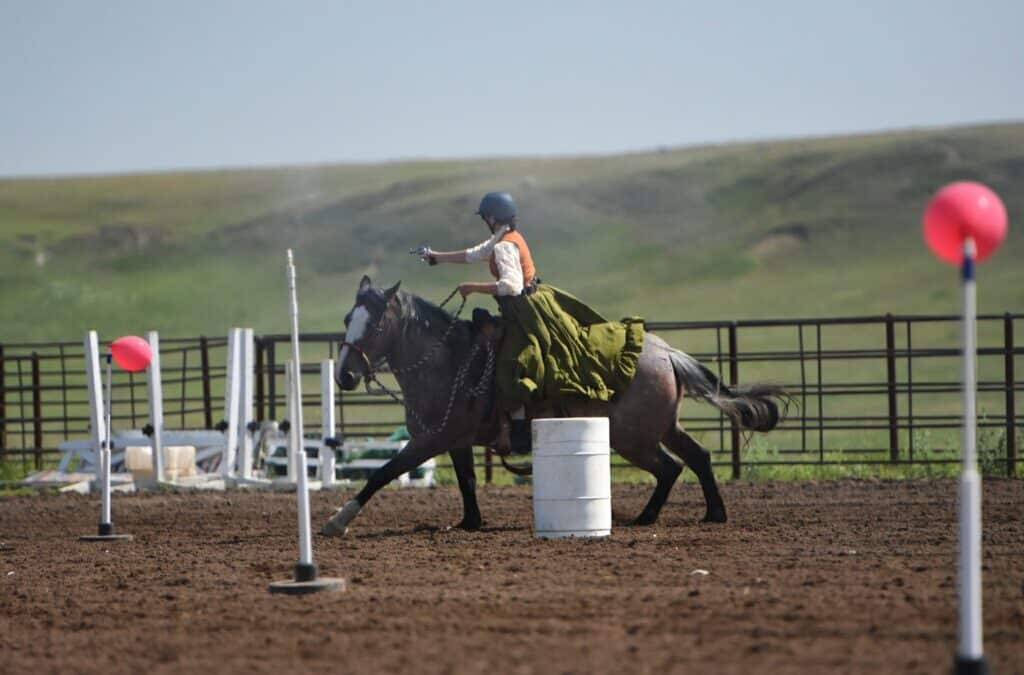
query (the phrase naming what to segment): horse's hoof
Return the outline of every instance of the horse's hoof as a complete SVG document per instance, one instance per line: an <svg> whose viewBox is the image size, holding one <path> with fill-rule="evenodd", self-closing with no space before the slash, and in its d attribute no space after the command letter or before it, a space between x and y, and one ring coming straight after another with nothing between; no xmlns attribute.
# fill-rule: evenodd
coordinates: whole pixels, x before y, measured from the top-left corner
<svg viewBox="0 0 1024 675"><path fill-rule="evenodd" d="M348 525L358 514L361 509L361 505L354 499L348 502L340 509L336 513L320 530L320 535L331 537L342 537L347 533Z"/></svg>
<svg viewBox="0 0 1024 675"><path fill-rule="evenodd" d="M727 522L727 517L724 510L717 511L711 511L709 510L701 521L705 523L723 523Z"/></svg>
<svg viewBox="0 0 1024 675"><path fill-rule="evenodd" d="M628 523L629 526L649 526L655 524L658 518L658 514L651 515L645 512L639 515Z"/></svg>
<svg viewBox="0 0 1024 675"><path fill-rule="evenodd" d="M482 522L480 519L469 520L464 519L454 526L454 528L469 531L476 531L481 528Z"/></svg>
<svg viewBox="0 0 1024 675"><path fill-rule="evenodd" d="M319 531L320 535L328 537L342 537L346 535L348 530L348 527L340 527L335 524L332 519L327 522Z"/></svg>

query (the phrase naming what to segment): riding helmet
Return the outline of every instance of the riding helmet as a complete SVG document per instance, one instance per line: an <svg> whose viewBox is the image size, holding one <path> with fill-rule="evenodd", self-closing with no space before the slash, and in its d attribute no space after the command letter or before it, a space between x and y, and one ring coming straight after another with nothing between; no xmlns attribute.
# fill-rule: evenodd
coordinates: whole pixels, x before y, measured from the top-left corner
<svg viewBox="0 0 1024 675"><path fill-rule="evenodd" d="M505 224L513 222L516 218L517 212L515 201L509 193L501 192L490 192L483 197L478 208L477 215L484 217L493 217L500 224Z"/></svg>

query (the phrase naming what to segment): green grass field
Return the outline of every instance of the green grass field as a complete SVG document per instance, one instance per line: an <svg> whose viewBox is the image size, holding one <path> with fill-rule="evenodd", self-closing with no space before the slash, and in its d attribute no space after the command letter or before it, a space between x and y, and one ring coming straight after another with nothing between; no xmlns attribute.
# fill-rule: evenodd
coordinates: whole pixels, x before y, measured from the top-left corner
<svg viewBox="0 0 1024 675"><path fill-rule="evenodd" d="M337 330L362 273L384 284L396 281L427 298L441 299L458 280L486 277L485 268L425 267L404 252L422 243L443 249L463 247L484 238L486 229L472 214L482 191L504 188L516 193L542 278L575 293L609 315L641 314L650 320L705 319L951 312L957 308L957 273L934 260L920 240L920 215L928 196L948 180L981 179L1002 194L1012 218L1024 208L1024 123L996 126L682 149L655 153L600 157L404 163L0 181L0 310L6 318L0 342L76 339L89 327L101 327L110 334L158 329L165 335L224 334L231 325L251 325L259 332L283 332L287 327L284 249L296 249L303 330ZM1017 260L1024 251L1024 234L1013 224L1006 244L980 271L980 311L999 312L1024 308L1024 290Z"/></svg>

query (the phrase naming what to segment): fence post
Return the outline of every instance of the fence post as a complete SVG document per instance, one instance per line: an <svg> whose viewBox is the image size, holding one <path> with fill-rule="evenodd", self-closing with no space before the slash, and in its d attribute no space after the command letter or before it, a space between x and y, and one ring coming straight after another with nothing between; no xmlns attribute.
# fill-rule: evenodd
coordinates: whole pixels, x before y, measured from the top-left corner
<svg viewBox="0 0 1024 675"><path fill-rule="evenodd" d="M728 338L729 342L730 380L730 385L734 386L738 384L739 377L738 370L737 327L737 322L733 321L729 325ZM731 424L732 462L732 479L739 479L741 475L740 440L740 430L734 419Z"/></svg>
<svg viewBox="0 0 1024 675"><path fill-rule="evenodd" d="M6 411L6 385L5 372L4 349L2 344L0 344L0 458L6 455L7 449L7 434Z"/></svg>
<svg viewBox="0 0 1024 675"><path fill-rule="evenodd" d="M261 422L266 419L264 407L266 403L264 381L264 345L262 337L258 336L255 339L255 369L256 421Z"/></svg>
<svg viewBox="0 0 1024 675"><path fill-rule="evenodd" d="M213 429L209 358L209 348L207 336L200 336L201 373L203 397L204 419L204 429Z"/></svg>
<svg viewBox="0 0 1024 675"><path fill-rule="evenodd" d="M32 368L33 419L34 442L34 464L37 471L42 469L42 456L43 444L42 421L41 398L41 387L40 364L38 352L32 352Z"/></svg>
<svg viewBox="0 0 1024 675"><path fill-rule="evenodd" d="M886 353L888 396L889 434L890 456L890 461L895 462L899 461L899 428L897 404L894 320L892 314L887 313L885 318L886 326Z"/></svg>
<svg viewBox="0 0 1024 675"><path fill-rule="evenodd" d="M493 450L489 447L485 447L485 481L487 484L491 484L493 480Z"/></svg>
<svg viewBox="0 0 1024 675"><path fill-rule="evenodd" d="M1016 474L1017 453L1016 448L1015 384L1014 351L1015 347L1014 338L1013 319L1011 313L1004 313L1004 342L1005 348L1004 355L1006 426L1007 476L1013 478Z"/></svg>
<svg viewBox="0 0 1024 675"><path fill-rule="evenodd" d="M270 340L267 345L268 362L267 365L269 410L268 419L273 420L277 420L276 407L276 341ZM342 417L342 429L344 429L344 420Z"/></svg>

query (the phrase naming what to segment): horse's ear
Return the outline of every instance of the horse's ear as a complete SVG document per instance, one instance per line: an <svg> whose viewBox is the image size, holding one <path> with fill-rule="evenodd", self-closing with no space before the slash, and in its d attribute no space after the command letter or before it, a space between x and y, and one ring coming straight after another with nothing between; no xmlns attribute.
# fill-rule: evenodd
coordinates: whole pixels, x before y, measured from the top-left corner
<svg viewBox="0 0 1024 675"><path fill-rule="evenodd" d="M358 290L358 293L362 293L371 287L372 282L368 275L364 275L361 280Z"/></svg>
<svg viewBox="0 0 1024 675"><path fill-rule="evenodd" d="M389 300L395 296L400 287L401 281L398 281L394 286L390 288L385 290L385 295Z"/></svg>

